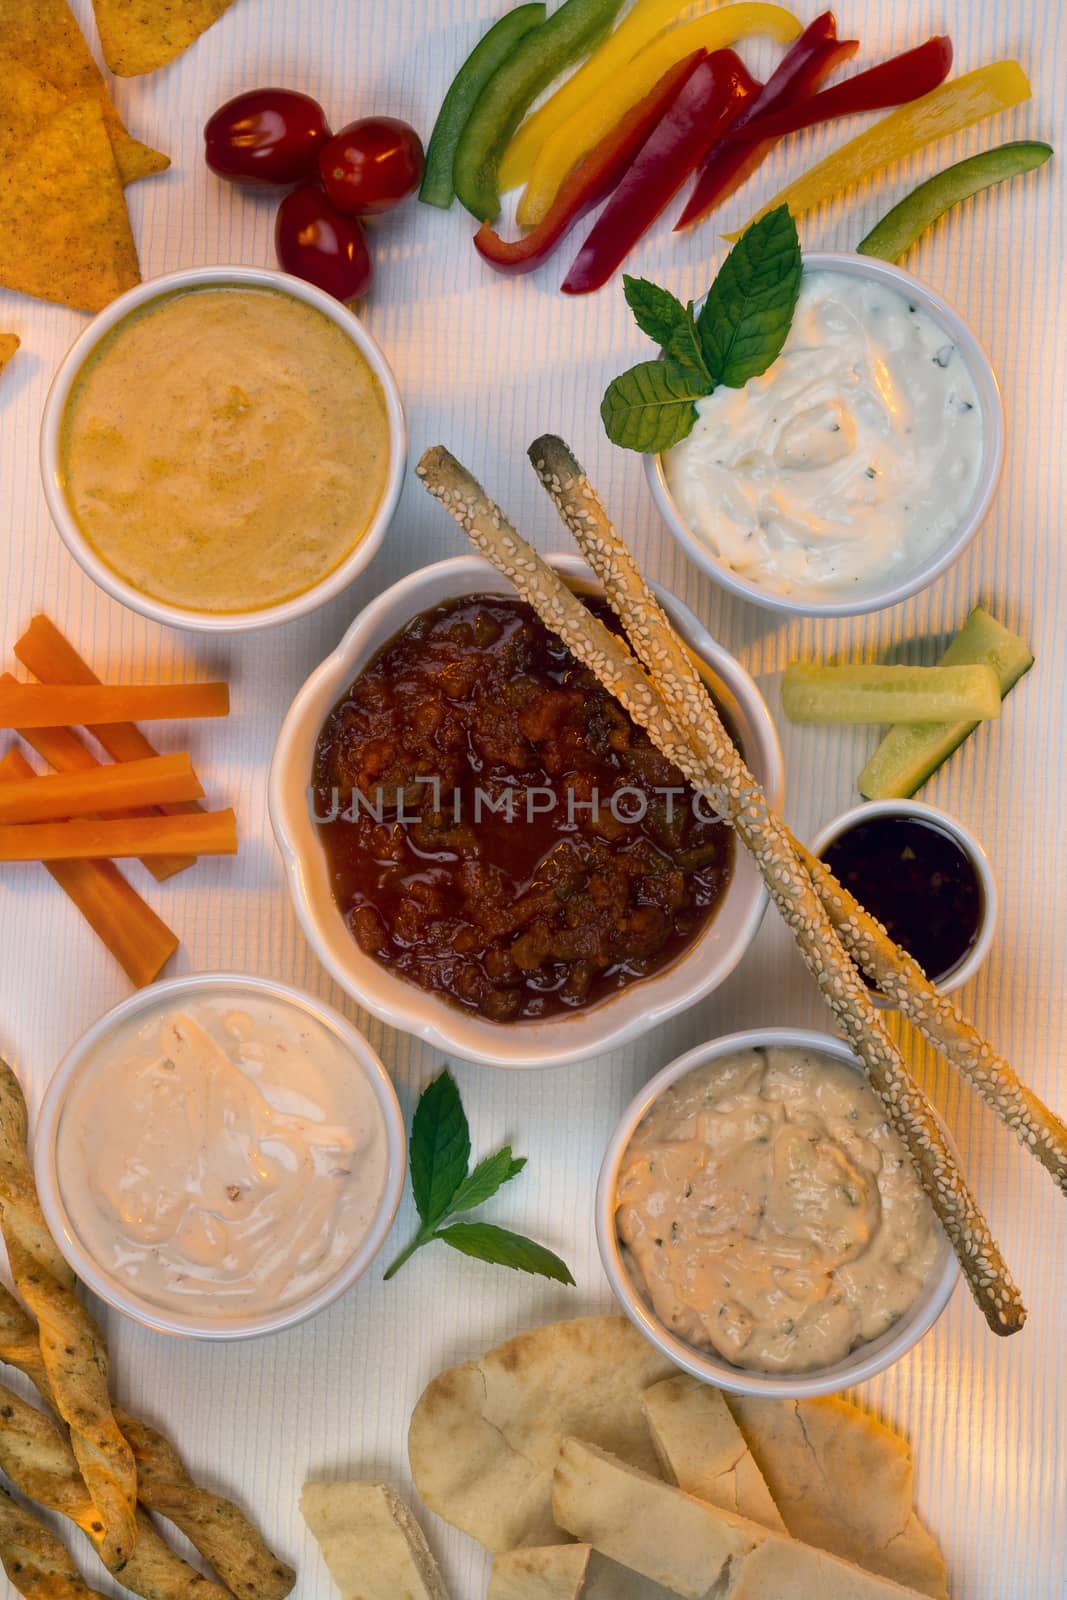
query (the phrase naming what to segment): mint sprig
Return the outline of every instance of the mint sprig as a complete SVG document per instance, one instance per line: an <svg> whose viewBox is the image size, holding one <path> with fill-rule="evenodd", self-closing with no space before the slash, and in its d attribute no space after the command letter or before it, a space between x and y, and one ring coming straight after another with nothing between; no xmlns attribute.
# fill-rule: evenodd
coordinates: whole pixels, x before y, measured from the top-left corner
<svg viewBox="0 0 1067 1600"><path fill-rule="evenodd" d="M738 388L768 369L781 352L792 323L803 269L796 225L785 204L763 216L744 233L728 255L709 290L699 316L668 291L646 280L625 278L623 292L640 328L661 346L662 359L638 364L612 381L605 393L600 412L609 438L622 447L648 453L664 451L687 437L697 418L696 402L721 385Z"/></svg>
<svg viewBox="0 0 1067 1600"><path fill-rule="evenodd" d="M574 1280L566 1264L548 1248L524 1236L488 1223L464 1221L442 1226L450 1218L463 1215L483 1204L523 1170L527 1158L514 1156L509 1145L478 1162L473 1170L468 1170L471 1150L469 1126L457 1085L446 1069L424 1089L415 1112L408 1146L412 1191L421 1225L415 1237L383 1274L388 1281L420 1247L437 1240L470 1257L573 1285Z"/></svg>

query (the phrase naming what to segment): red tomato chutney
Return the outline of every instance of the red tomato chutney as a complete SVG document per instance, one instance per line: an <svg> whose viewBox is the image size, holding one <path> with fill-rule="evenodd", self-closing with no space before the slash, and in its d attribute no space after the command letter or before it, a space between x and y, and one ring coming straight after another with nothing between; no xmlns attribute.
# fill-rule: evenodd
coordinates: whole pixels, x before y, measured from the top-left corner
<svg viewBox="0 0 1067 1600"><path fill-rule="evenodd" d="M317 744L313 777L317 817L337 902L360 949L412 982L490 1020L539 1020L595 1004L672 963L703 931L725 893L735 862L733 833L600 684L518 598L483 595L446 602L416 617L371 660L327 719ZM613 626L610 608L593 599L589 609Z"/></svg>

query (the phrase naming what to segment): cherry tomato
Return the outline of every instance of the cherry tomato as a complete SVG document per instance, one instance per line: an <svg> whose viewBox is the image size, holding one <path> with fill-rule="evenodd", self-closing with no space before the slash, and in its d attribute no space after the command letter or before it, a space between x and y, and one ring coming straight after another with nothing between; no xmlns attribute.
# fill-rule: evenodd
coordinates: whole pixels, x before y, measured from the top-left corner
<svg viewBox="0 0 1067 1600"><path fill-rule="evenodd" d="M271 87L246 92L225 103L212 116L205 126L205 156L208 167L221 177L243 186L281 186L316 177L319 152L331 137L323 109L312 97L282 88Z"/></svg>
<svg viewBox="0 0 1067 1600"><path fill-rule="evenodd" d="M339 212L317 186L305 184L293 190L281 203L276 219L275 238L277 257L282 269L313 284L342 301L350 301L366 294L372 281L373 269L363 230L357 219Z"/></svg>
<svg viewBox="0 0 1067 1600"><path fill-rule="evenodd" d="M425 164L423 147L415 130L400 120L384 117L362 119L349 124L333 137L320 152L320 173L328 195L339 209L354 215L368 215L387 211L398 205L417 188L421 181Z"/></svg>

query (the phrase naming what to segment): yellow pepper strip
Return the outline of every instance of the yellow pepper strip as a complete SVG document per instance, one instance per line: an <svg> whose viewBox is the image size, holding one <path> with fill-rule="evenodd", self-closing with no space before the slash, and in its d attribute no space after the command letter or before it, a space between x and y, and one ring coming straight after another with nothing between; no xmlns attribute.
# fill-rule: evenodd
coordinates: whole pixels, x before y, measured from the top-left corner
<svg viewBox="0 0 1067 1600"><path fill-rule="evenodd" d="M543 219L570 169L619 122L628 110L648 94L668 69L698 49L713 51L730 46L745 35L763 33L783 43L793 40L801 31L801 23L786 9L775 4L742 3L727 5L662 34L601 85L580 107L547 137L537 156L516 215L521 225L534 225Z"/></svg>
<svg viewBox="0 0 1067 1600"><path fill-rule="evenodd" d="M1030 98L1032 91L1025 73L1017 62L1009 60L992 63L942 84L923 97L895 111L821 161L766 203L752 218L746 228L773 209L785 203L796 218L923 147ZM724 236L735 241L745 228Z"/></svg>
<svg viewBox="0 0 1067 1600"><path fill-rule="evenodd" d="M577 71L536 111L523 122L505 151L500 168L500 188L504 191L519 187L528 181L539 151L549 135L585 106L586 101L659 34L676 22L684 11L692 9L694 0L636 0L636 4L621 23Z"/></svg>

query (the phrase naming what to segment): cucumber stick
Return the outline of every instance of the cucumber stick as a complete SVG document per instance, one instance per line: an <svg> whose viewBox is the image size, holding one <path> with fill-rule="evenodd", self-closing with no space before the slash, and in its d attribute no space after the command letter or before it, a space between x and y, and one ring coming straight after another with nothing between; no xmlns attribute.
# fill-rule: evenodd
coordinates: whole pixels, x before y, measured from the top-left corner
<svg viewBox="0 0 1067 1600"><path fill-rule="evenodd" d="M853 665L827 666L800 663L788 667L783 680L782 699L784 712L792 721L830 723L935 723L990 720L1000 716L1001 700L998 676L988 664L917 667L890 665Z"/></svg>
<svg viewBox="0 0 1067 1600"><path fill-rule="evenodd" d="M890 728L859 776L858 789L868 799L906 798L912 795L979 725L972 720L937 724L904 724ZM1034 658L1026 643L980 606L975 607L940 659L940 665L988 664L997 675L1002 699L1032 666Z"/></svg>

